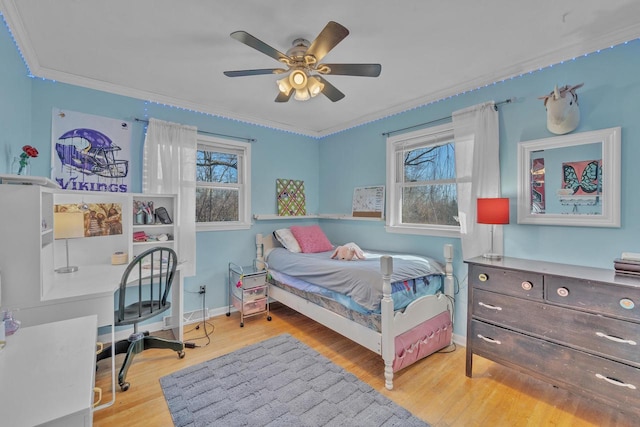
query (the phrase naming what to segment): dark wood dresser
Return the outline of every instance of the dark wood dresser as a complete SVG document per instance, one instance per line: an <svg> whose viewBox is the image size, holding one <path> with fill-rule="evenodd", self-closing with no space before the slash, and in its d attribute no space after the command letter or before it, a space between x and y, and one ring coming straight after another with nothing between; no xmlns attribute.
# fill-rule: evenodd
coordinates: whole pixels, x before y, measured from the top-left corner
<svg viewBox="0 0 640 427"><path fill-rule="evenodd" d="M620 275L611 270L513 258L494 260L478 257L465 261L469 267L469 294L466 359L466 376L472 377L473 354L478 355L587 397L612 405L624 412L640 415L640 278Z"/></svg>

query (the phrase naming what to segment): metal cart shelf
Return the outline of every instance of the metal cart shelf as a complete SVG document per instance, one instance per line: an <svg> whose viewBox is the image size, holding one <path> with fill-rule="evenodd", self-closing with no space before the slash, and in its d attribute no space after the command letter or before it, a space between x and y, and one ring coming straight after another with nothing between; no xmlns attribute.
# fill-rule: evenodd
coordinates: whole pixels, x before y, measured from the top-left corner
<svg viewBox="0 0 640 427"><path fill-rule="evenodd" d="M230 316L232 306L236 308L240 313L241 317L240 322L240 327L244 327L244 318L258 315L266 313L268 322L272 320L269 311L269 285L266 279L268 265L263 261L255 259L251 266L241 266L229 261L228 270L228 292L229 302L227 316Z"/></svg>

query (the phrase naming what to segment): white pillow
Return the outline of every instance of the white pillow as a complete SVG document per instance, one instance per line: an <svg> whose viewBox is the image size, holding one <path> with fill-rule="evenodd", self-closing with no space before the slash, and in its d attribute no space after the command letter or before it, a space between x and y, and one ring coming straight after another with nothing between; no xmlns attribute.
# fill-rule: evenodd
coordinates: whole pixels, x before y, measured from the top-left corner
<svg viewBox="0 0 640 427"><path fill-rule="evenodd" d="M297 241L291 232L289 228L279 229L274 231L273 233L276 238L282 245L285 248L291 252L300 253L301 249Z"/></svg>

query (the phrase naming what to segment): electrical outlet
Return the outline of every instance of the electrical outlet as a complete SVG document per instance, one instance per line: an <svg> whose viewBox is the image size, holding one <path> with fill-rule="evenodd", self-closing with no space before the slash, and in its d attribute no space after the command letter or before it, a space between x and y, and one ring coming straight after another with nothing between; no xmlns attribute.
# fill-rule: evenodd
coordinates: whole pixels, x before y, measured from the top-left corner
<svg viewBox="0 0 640 427"><path fill-rule="evenodd" d="M201 285L199 291L200 294L202 294L206 293L206 285Z"/></svg>

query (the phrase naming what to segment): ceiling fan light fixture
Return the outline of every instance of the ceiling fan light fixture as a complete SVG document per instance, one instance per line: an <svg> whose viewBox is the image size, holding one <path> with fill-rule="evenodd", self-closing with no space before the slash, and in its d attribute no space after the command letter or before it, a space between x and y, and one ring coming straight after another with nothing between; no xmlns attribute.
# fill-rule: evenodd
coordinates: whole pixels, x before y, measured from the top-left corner
<svg viewBox="0 0 640 427"><path fill-rule="evenodd" d="M289 76L289 83L294 89L299 90L306 88L307 84L307 76L305 72L301 70L297 69L291 72Z"/></svg>
<svg viewBox="0 0 640 427"><path fill-rule="evenodd" d="M284 94L288 96L293 88L289 82L289 77L287 76L277 81L277 84L280 91Z"/></svg>
<svg viewBox="0 0 640 427"><path fill-rule="evenodd" d="M294 98L295 99L299 101L305 101L309 99L310 97L309 91L306 87L301 89L296 89L295 93Z"/></svg>
<svg viewBox="0 0 640 427"><path fill-rule="evenodd" d="M308 84L307 86L310 93L311 97L314 97L318 95L324 89L324 85L319 79L314 76L312 76L308 78Z"/></svg>

